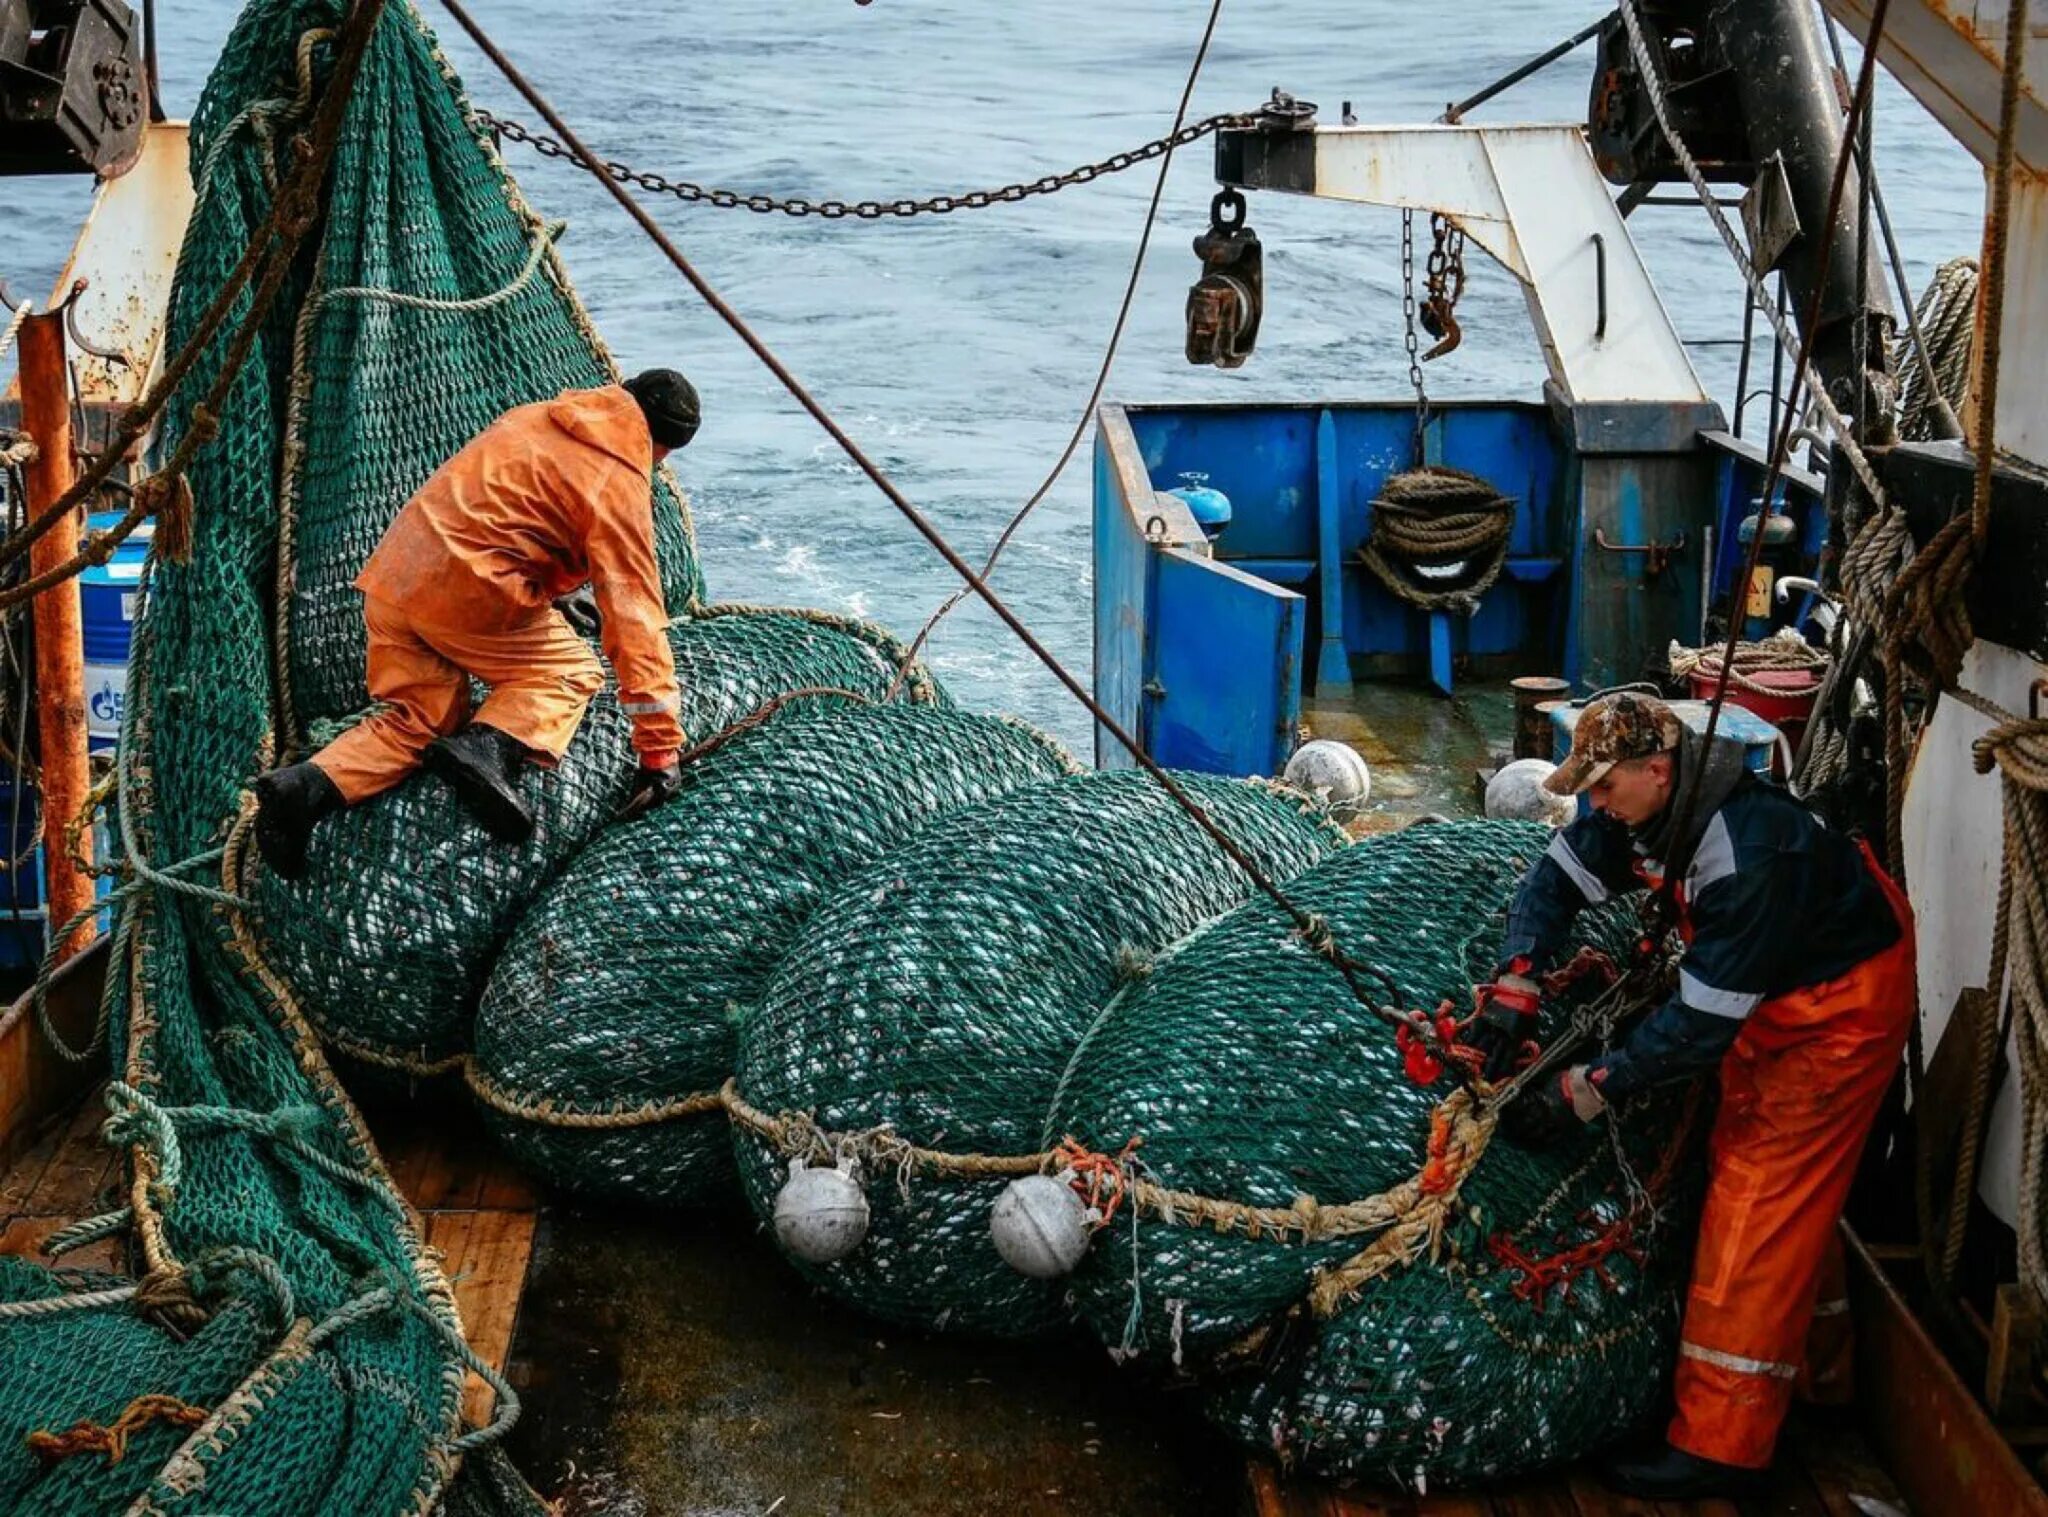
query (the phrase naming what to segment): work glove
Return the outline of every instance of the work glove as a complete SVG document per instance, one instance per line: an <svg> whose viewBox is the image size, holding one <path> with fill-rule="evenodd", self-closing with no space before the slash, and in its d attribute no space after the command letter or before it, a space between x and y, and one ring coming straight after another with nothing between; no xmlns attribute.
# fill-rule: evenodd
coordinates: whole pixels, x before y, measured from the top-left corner
<svg viewBox="0 0 2048 1517"><path fill-rule="evenodd" d="M1590 1076L1588 1066L1578 1065L1565 1070L1562 1074L1527 1088L1502 1112L1501 1124L1508 1137L1519 1146L1538 1149L1563 1140L1580 1130L1606 1109L1606 1103Z"/></svg>
<svg viewBox="0 0 2048 1517"><path fill-rule="evenodd" d="M1512 972L1502 974L1486 991L1479 1013L1464 1035L1463 1042L1486 1055L1480 1072L1489 1083L1497 1083L1511 1075L1518 1064L1525 1044L1534 1039L1541 1002L1540 986L1523 975Z"/></svg>
<svg viewBox="0 0 2048 1517"><path fill-rule="evenodd" d="M601 617L592 588L587 584L553 601L554 609L561 613L575 631L585 638L597 638L601 631Z"/></svg>
<svg viewBox="0 0 2048 1517"><path fill-rule="evenodd" d="M615 820L624 821L640 816L673 797L681 787L681 766L673 764L658 769L642 766L637 770L629 794L616 813Z"/></svg>

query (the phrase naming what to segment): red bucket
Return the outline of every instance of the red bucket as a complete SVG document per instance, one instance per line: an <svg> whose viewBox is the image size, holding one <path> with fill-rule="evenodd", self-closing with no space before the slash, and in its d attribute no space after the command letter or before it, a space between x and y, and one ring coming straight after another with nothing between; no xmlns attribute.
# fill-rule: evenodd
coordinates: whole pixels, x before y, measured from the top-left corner
<svg viewBox="0 0 2048 1517"><path fill-rule="evenodd" d="M1797 669L1745 672L1747 679L1764 690L1748 689L1731 680L1726 694L1729 702L1747 709L1782 732L1788 747L1796 752L1820 690L1821 677L1818 671ZM1720 666L1717 660L1705 660L1688 676L1692 697L1704 701L1712 699L1719 678ZM1774 758L1774 770L1780 763Z"/></svg>

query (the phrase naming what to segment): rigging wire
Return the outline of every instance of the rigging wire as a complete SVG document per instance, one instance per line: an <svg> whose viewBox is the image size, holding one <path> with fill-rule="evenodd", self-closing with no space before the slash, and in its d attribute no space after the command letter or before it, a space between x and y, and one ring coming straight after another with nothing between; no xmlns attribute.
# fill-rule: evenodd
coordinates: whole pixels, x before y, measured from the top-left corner
<svg viewBox="0 0 2048 1517"><path fill-rule="evenodd" d="M1815 285L1808 298L1801 331L1814 332L1827 284L1828 257L1857 140L1874 88L1875 67L1891 0L1875 0L1866 49L1835 161L1827 208L1818 240ZM1720 214L1694 160L1671 125L1661 83L1634 0L1619 0L1619 7L1658 122L1701 197L1719 223ZM1780 483L1799 414L1798 398L1809 378L1815 378L1816 398L1825 395L1802 344L1788 403L1772 445L1762 499L1768 514ZM1719 674L1709 705L1702 750L1713 742L1735 665L1735 650L1742 628L1741 619L1731 613ZM1683 861L1667 860L1667 874L1651 904L1652 921L1667 923L1676 916L1676 893L1683 876ZM1706 765L1702 762L1682 788L1674 835L1682 839L1689 829ZM1752 540L1744 569L1730 594L1739 594L1756 572L1766 536L1760 525ZM1744 262L1745 276L1756 278ZM1840 423L1838 410L1830 419Z"/></svg>
<svg viewBox="0 0 2048 1517"><path fill-rule="evenodd" d="M1064 447L1048 473L1002 531L979 572L984 580L991 576L1011 539L1064 473L1089 426L1100 401L1123 336L1147 255L1173 156L1171 147L1163 155L1119 309L1092 387ZM1177 106L1169 141L1180 134L1218 22L1224 0L1212 0L1207 20ZM951 611L972 592L970 586L961 586L933 613L908 647L885 699L893 699L928 638Z"/></svg>

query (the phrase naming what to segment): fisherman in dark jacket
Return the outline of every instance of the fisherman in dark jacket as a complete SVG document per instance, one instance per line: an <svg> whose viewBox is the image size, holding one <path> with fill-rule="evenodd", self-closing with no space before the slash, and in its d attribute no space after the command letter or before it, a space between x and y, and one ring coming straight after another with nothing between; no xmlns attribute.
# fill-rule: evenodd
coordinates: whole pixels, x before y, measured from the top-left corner
<svg viewBox="0 0 2048 1517"><path fill-rule="evenodd" d="M1710 1144L1710 1178L1679 1350L1675 1415L1663 1450L1610 1466L1610 1479L1629 1494L1674 1500L1729 1493L1767 1465L1801 1370L1820 1381L1834 1366L1820 1362L1832 1331L1840 1360L1848 1351L1836 1223L1916 1010L1913 933L1907 901L1866 847L1830 830L1786 791L1747 773L1740 744L1722 737L1708 748L1660 700L1624 692L1592 703L1581 716L1568 760L1544 783L1554 794L1589 794L1595 810L1556 833L1514 898L1500 971L1471 1034L1495 1080L1514 1069L1535 1027L1539 984L1580 908L1677 876L1674 896L1685 946L1675 995L1637 1024L1620 1045L1526 1092L1503 1116L1511 1137L1538 1143L1597 1118L1612 1101L1719 1066L1722 1100Z"/></svg>

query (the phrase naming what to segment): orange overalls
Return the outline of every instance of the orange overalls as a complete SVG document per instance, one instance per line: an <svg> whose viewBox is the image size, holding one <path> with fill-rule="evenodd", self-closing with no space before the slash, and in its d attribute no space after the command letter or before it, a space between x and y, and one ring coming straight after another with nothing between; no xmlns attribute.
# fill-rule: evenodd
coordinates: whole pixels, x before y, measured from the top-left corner
<svg viewBox="0 0 2048 1517"><path fill-rule="evenodd" d="M589 581L602 616L602 641L619 679L621 706L634 719L634 747L646 768L668 767L681 749L680 706L653 538L650 433L638 404L622 387L575 391L511 410L446 462L401 510L354 584L365 594L368 690L383 706L312 757L351 805L389 788L414 771L428 743L459 728L468 715L470 676L492 687L475 719L524 743L542 764L560 760L604 678L603 667L551 602Z"/></svg>
<svg viewBox="0 0 2048 1517"><path fill-rule="evenodd" d="M1794 1389L1804 1370L1816 1392L1835 1391L1846 1372L1847 1342L1839 1221L1864 1145L1895 1071L1917 1006L1913 928L1908 901L1865 846L1862 855L1902 927L1898 942L1837 978L1764 1001L1752 1012L1720 1066L1721 1103L1710 1141L1710 1179L1684 1319L1675 1382L1677 1412L1667 1435L1675 1447L1725 1464L1756 1469L1768 1464Z"/></svg>

